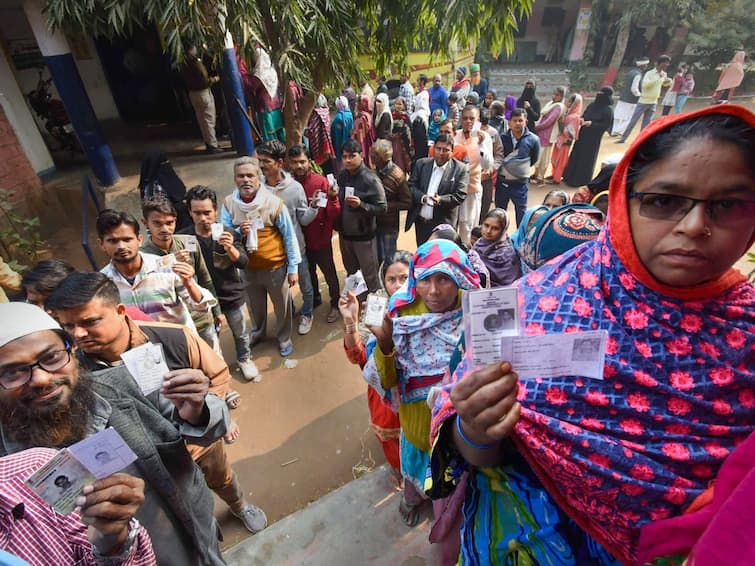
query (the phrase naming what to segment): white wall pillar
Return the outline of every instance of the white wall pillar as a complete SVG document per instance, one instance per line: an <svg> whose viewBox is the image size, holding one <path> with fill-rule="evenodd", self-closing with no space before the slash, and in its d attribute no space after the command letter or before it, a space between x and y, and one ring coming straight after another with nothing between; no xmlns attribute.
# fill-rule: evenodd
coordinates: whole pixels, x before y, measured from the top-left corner
<svg viewBox="0 0 755 566"><path fill-rule="evenodd" d="M42 176L52 174L55 169L55 165L33 117L24 95L19 87L4 50L0 50L0 103L32 167L37 174Z"/></svg>

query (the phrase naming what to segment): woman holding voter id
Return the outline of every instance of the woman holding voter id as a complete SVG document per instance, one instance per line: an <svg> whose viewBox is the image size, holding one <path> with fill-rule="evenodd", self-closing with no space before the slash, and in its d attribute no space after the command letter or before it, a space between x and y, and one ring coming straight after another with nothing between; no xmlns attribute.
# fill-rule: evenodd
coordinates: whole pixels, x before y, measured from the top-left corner
<svg viewBox="0 0 755 566"><path fill-rule="evenodd" d="M520 327L525 335L573 333L594 330L608 331L602 380L570 375L521 379L508 360L474 368L470 351L453 371L452 382L435 397L431 427L432 479L427 492L434 498L447 497L462 473L468 470L460 564L669 564L701 554L702 534L727 506L708 507L707 488L724 477L728 492L745 473L755 474L753 462L742 457L742 450L752 449L755 426L755 374L752 346L755 341L755 288L732 266L755 242L755 115L743 107L728 104L656 121L644 130L620 162L610 184L608 219L598 239L580 245L525 276L518 282ZM744 544L717 546L717 564L742 564ZM732 463L746 461L735 475ZM738 502L733 494L725 504Z"/></svg>
<svg viewBox="0 0 755 566"><path fill-rule="evenodd" d="M399 509L404 522L410 526L416 525L419 519L419 509L425 498L424 483L429 460L430 409L427 403L427 396L431 387L440 384L463 328L461 301L461 290L479 289L479 277L463 251L455 243L445 240L431 240L420 246L413 255L406 284L391 296L383 326L370 326L377 340L377 346L364 369L365 378L371 381L376 375L385 391L398 385L399 396L400 444L401 471L404 479L404 491ZM453 549L453 561L458 555L458 535L447 540ZM447 541L440 541L445 555Z"/></svg>

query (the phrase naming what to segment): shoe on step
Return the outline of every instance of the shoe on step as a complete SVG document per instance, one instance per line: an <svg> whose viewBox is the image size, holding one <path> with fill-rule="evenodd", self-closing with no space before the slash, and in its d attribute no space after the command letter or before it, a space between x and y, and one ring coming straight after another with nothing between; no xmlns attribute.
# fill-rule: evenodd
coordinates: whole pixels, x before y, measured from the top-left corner
<svg viewBox="0 0 755 566"><path fill-rule="evenodd" d="M260 382L262 378L258 369L254 363L250 358L246 360L237 362L240 369L244 378L248 381L252 381L256 383Z"/></svg>
<svg viewBox="0 0 755 566"><path fill-rule="evenodd" d="M238 512L231 510L231 514L240 519L248 531L255 534L267 527L267 519L265 513L259 508L247 502L242 509Z"/></svg>

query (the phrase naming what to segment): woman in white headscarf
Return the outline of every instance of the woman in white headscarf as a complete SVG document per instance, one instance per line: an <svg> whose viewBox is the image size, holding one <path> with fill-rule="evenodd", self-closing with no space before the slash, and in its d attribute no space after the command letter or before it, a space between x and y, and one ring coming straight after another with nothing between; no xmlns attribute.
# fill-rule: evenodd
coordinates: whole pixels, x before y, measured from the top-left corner
<svg viewBox="0 0 755 566"><path fill-rule="evenodd" d="M393 119L391 113L389 100L387 94L381 93L376 96L375 114L374 119L375 138L380 139L391 140L391 136L393 127Z"/></svg>

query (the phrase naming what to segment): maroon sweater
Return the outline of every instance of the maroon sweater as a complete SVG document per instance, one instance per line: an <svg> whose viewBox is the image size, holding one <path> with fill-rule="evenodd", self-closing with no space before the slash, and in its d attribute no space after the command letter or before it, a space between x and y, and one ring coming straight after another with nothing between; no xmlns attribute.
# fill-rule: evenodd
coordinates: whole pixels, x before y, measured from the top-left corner
<svg viewBox="0 0 755 566"><path fill-rule="evenodd" d="M302 227L307 249L318 250L330 247L333 230L333 223L340 214L340 203L337 196L329 199L327 207L319 209L316 218L308 225ZM327 193L328 189L328 180L323 176L310 171L304 178L296 177L296 179L303 187L308 201L319 191Z"/></svg>

